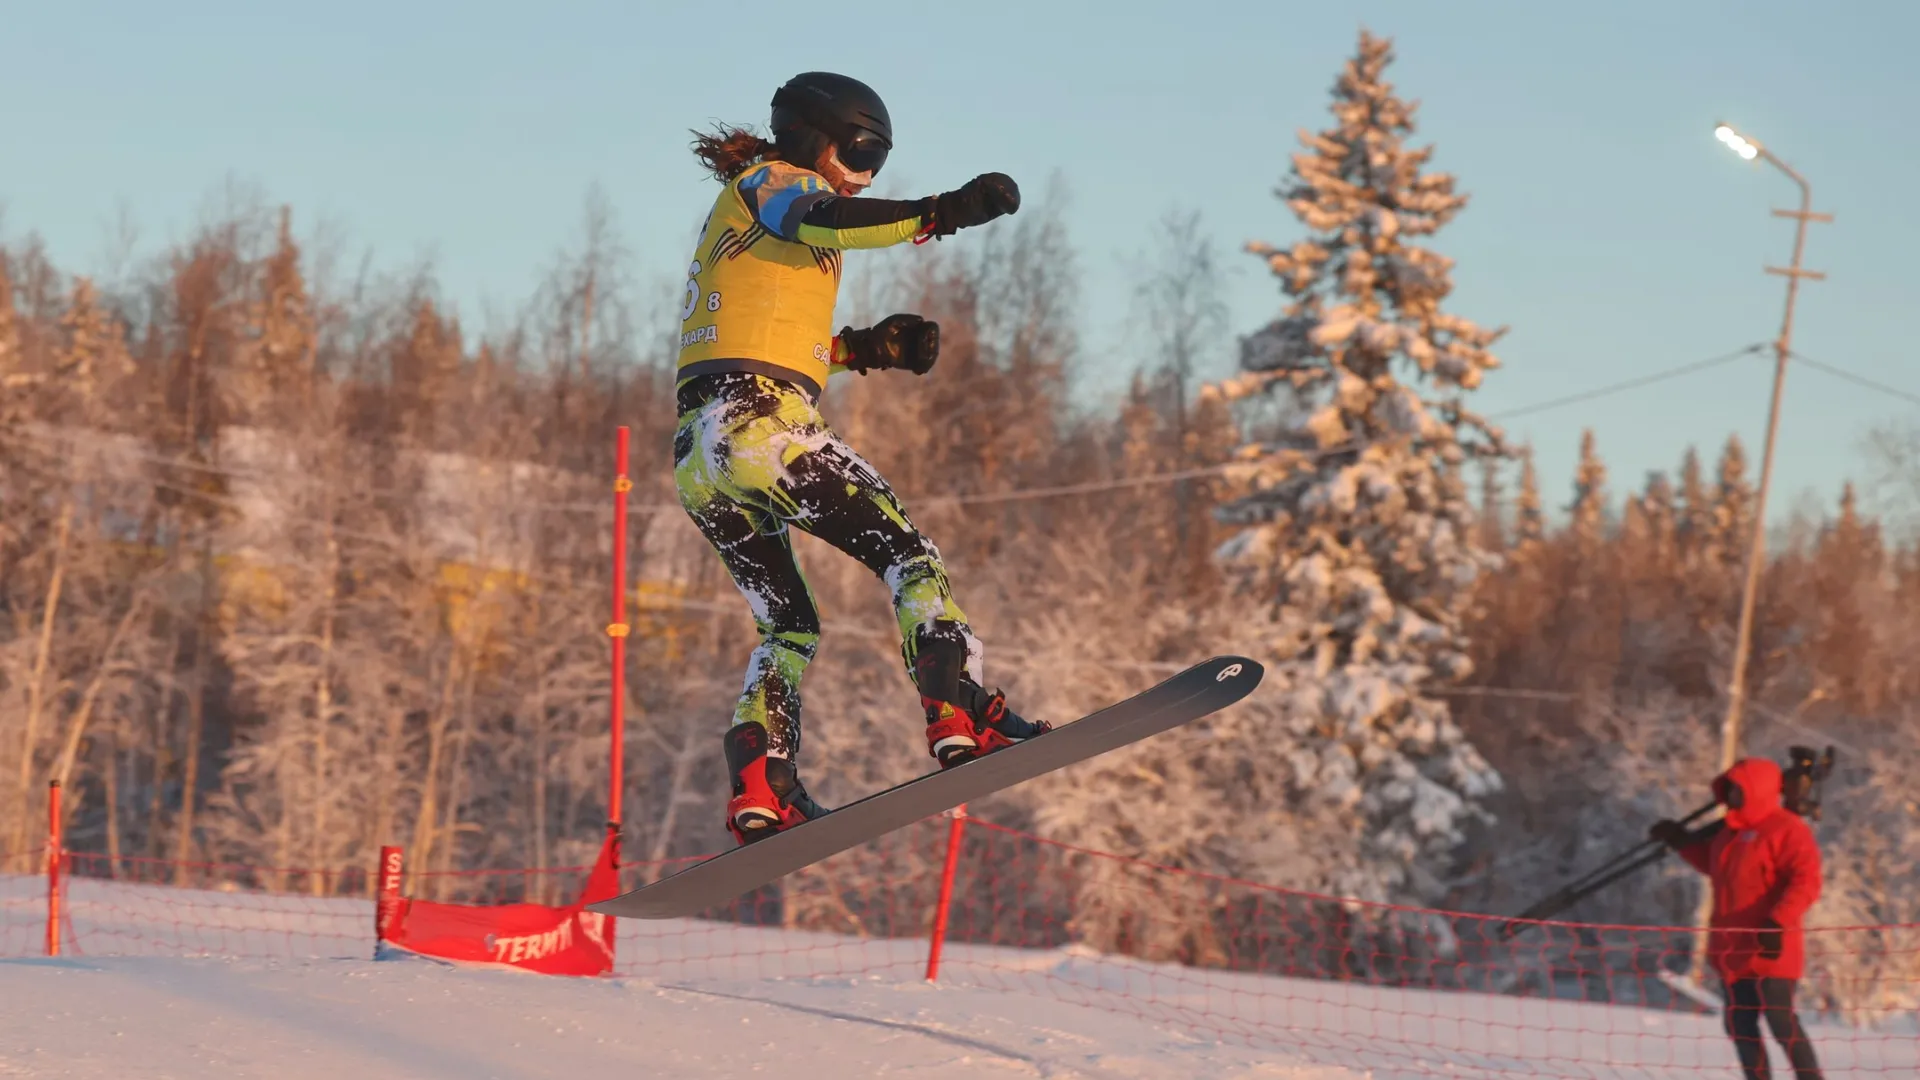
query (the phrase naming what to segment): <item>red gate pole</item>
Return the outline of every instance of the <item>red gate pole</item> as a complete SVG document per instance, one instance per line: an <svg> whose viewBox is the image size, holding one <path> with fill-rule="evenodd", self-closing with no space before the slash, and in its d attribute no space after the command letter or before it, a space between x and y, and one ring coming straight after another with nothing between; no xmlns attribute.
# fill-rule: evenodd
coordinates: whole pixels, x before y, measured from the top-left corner
<svg viewBox="0 0 1920 1080"><path fill-rule="evenodd" d="M967 815L965 803L950 812L950 825L946 855L931 934L926 978L930 983L937 979L939 962L948 926L952 895L959 855L963 844L963 833Z"/></svg>
<svg viewBox="0 0 1920 1080"><path fill-rule="evenodd" d="M379 850L375 918L376 943L390 940L396 935L401 909L401 893L404 870L403 848L396 846L382 846Z"/></svg>
<svg viewBox="0 0 1920 1080"><path fill-rule="evenodd" d="M45 950L48 957L58 957L60 950L60 918L61 874L64 858L61 816L60 782L56 779L49 783L49 830L47 844L47 873L48 883L46 939Z"/></svg>
<svg viewBox="0 0 1920 1080"><path fill-rule="evenodd" d="M611 639L610 776L608 839L613 846L614 862L618 868L624 777L624 708L626 640L630 630L625 617L625 599L627 556L627 500L632 485L628 476L630 429L624 425L617 428L612 549L612 620L606 631Z"/></svg>

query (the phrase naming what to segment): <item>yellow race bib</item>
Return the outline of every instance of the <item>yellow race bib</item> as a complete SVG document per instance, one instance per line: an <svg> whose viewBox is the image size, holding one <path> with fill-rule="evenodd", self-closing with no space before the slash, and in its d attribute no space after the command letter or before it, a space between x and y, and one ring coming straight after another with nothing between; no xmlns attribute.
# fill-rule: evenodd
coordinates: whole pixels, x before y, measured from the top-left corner
<svg viewBox="0 0 1920 1080"><path fill-rule="evenodd" d="M708 216L685 282L682 299L677 379L719 371L749 371L795 382L815 397L825 387L832 358L832 321L842 269L843 251L781 238L798 233L797 221L810 205L833 194L825 180L813 172L777 161L754 166L725 186Z"/></svg>

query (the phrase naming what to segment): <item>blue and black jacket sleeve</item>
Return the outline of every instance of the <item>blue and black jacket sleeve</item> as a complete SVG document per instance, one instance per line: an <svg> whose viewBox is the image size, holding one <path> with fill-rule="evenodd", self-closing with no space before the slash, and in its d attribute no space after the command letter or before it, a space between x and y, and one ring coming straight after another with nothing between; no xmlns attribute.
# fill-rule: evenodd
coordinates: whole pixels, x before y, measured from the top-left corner
<svg viewBox="0 0 1920 1080"><path fill-rule="evenodd" d="M802 172L785 183L767 180L768 173L741 183L744 199L756 222L779 238L816 247L839 249L861 249L887 247L917 238L931 214L930 200L909 201L838 196L818 176Z"/></svg>

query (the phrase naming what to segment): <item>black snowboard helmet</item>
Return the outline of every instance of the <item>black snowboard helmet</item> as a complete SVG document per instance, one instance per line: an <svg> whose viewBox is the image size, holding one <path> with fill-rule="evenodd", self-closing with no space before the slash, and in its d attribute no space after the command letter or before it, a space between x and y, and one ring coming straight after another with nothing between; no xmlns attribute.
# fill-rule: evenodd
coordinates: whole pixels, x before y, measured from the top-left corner
<svg viewBox="0 0 1920 1080"><path fill-rule="evenodd" d="M773 95L771 125L775 144L784 160L810 169L830 145L837 151L840 162L853 172L879 172L893 144L889 113L876 91L854 78L827 72L807 72L790 79Z"/></svg>

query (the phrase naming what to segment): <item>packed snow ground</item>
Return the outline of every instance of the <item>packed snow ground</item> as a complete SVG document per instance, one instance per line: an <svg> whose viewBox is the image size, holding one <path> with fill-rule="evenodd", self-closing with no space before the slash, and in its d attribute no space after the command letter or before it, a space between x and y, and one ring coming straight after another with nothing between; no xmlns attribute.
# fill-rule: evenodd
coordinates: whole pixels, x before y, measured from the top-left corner
<svg viewBox="0 0 1920 1080"><path fill-rule="evenodd" d="M360 960L283 961L130 957L0 961L0 1073L30 1077L129 1078L273 1077L435 1080L442 1078L650 1077L701 1080L749 1076L967 1078L1004 1076L1148 1078L1215 1077L1348 1080L1359 1075L1338 1067L1294 1068L1283 1057L1226 1048L1152 1029L1082 1007L983 990L844 979L667 985L643 979L561 979L498 971L453 970L422 962L376 963Z"/></svg>
<svg viewBox="0 0 1920 1080"><path fill-rule="evenodd" d="M1018 1076L1127 1080L1193 1077L1398 1080L1404 1077L1733 1078L1732 1055L1715 1018L1591 1004L1254 976L1144 964L1070 948L1046 951L950 945L937 985L924 982L925 940L884 941L692 921L620 922L620 978L575 980L371 957L371 905L362 901L138 887L85 880L71 881L69 956L34 958L44 918L44 882L0 877L0 955L0 1059L0 1076L66 1077L501 1078L636 1076L696 1080L757 1075L924 1078ZM1815 1026L1829 1078L1920 1075L1920 1032L1862 1032Z"/></svg>

